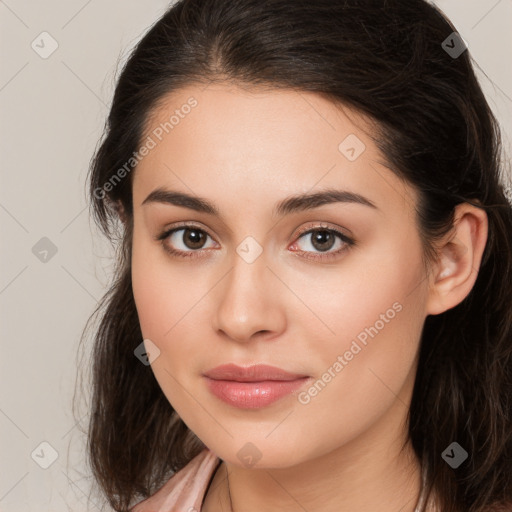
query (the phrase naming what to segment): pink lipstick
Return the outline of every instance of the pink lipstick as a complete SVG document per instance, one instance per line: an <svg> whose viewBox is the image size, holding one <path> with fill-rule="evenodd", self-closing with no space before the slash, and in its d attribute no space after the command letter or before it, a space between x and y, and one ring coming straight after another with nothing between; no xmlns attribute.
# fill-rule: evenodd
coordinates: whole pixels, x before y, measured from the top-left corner
<svg viewBox="0 0 512 512"><path fill-rule="evenodd" d="M243 367L232 364L218 366L208 371L203 374L210 391L221 400L233 406L240 408L252 409L264 407L273 403L301 387L311 378L307 375L292 373L276 367L260 364L247 367Z"/></svg>

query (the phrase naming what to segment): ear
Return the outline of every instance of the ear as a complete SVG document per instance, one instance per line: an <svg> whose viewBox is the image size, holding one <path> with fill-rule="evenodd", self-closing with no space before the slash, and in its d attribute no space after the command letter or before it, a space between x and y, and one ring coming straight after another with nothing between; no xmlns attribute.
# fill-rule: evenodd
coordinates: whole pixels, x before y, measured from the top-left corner
<svg viewBox="0 0 512 512"><path fill-rule="evenodd" d="M476 280L487 240L488 230L488 219L485 211L467 203L462 203L455 208L454 225L451 231L446 236L438 248L438 259L433 267L432 280L429 289L427 304L427 314L436 315L453 308L465 299L473 287Z"/></svg>
<svg viewBox="0 0 512 512"><path fill-rule="evenodd" d="M125 210L121 200L117 200L114 204L114 208L123 224L126 224L126 219L127 221Z"/></svg>

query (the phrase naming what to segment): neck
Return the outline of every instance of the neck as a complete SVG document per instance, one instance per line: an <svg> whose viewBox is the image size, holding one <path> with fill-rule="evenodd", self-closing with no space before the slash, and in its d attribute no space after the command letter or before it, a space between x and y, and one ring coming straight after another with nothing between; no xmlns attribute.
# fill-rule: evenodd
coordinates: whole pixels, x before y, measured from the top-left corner
<svg viewBox="0 0 512 512"><path fill-rule="evenodd" d="M218 489L217 496L207 496L203 511L216 510L220 501L224 510L239 512L269 511L294 512L301 510L329 512L352 512L358 510L378 510L382 512L413 512L417 504L421 486L420 466L409 443L401 450L406 434L405 420L407 408L398 400L385 416L362 435L337 449L295 466L284 468L243 468L224 461L219 468L212 486ZM398 415L394 407L403 409Z"/></svg>

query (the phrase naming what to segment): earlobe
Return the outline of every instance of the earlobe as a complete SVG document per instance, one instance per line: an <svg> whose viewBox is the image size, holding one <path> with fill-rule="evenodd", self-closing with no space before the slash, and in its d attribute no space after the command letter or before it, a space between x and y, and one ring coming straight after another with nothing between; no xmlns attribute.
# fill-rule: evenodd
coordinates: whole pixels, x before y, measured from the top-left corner
<svg viewBox="0 0 512 512"><path fill-rule="evenodd" d="M438 260L433 269L432 282L430 287L426 313L433 315L439 314L456 306L465 299L473 287L477 277L488 234L488 222L487 215L484 210L465 203L456 207L453 228L442 243L438 250Z"/></svg>

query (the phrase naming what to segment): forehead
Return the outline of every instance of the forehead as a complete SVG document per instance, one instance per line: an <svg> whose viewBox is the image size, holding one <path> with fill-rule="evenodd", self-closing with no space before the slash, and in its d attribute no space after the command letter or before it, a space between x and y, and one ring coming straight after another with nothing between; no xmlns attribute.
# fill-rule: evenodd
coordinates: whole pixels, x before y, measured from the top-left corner
<svg viewBox="0 0 512 512"><path fill-rule="evenodd" d="M190 86L176 91L162 99L149 117L142 142L153 147L137 166L134 178L134 203L138 206L153 189L164 186L211 198L217 203L229 202L236 203L241 197L246 199L245 206L277 201L285 195L325 188L339 188L358 193L365 192L370 196L383 195L382 200L397 201L393 194L404 197L404 185L386 166L385 158L372 140L372 126L369 120L350 108L339 106L317 94L301 91L281 89L270 90L246 89L226 84Z"/></svg>
<svg viewBox="0 0 512 512"><path fill-rule="evenodd" d="M286 89L244 88L228 84L212 84L207 86L191 86L175 91L161 99L152 111L146 124L146 133L160 143L170 135L179 136L181 143L193 143L193 138L200 142L210 142L203 147L203 155L227 156L231 162L236 157L266 151L269 157L287 153L289 159L292 152L298 155L310 153L312 148L318 148L311 156L315 158L320 151L329 150L337 155L339 142L352 133L364 138L370 130L370 122L360 114L342 105L337 105L315 93Z"/></svg>

